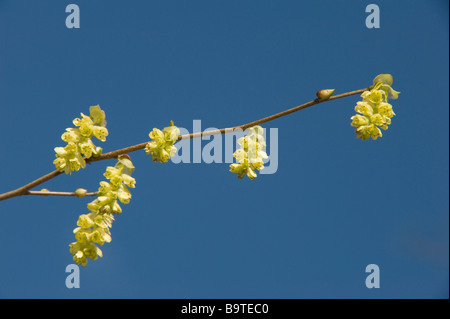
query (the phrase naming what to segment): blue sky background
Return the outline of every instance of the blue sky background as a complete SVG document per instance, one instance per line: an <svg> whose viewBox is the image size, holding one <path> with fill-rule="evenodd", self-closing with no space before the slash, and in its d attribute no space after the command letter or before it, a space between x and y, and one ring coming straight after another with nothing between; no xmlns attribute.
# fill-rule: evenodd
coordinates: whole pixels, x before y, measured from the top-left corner
<svg viewBox="0 0 450 319"><path fill-rule="evenodd" d="M99 104L106 112L110 135L102 146L105 152L144 142L153 127L164 128L170 120L192 131L192 120L200 118L203 127L229 127L258 119L314 99L316 90L335 87L337 94L369 86L378 73L392 73L395 89L402 92L399 99L391 101L397 115L383 137L376 141L358 141L350 124L358 96L328 102L267 123L264 128L278 128L279 167L276 174L241 180L229 171L229 164L154 164L144 151L132 153L137 183L130 205L125 205L111 228L113 241L101 247L105 256L81 269L81 289L66 289L66 265L73 263L68 248L79 215L87 212L86 204L94 198L20 197L0 202L0 298L448 298L449 294L449 196L448 1L127 1L74 1L81 9L81 29L67 29L65 25L67 1L24 1L0 0L0 193L14 189L53 170L54 146L65 146L60 136L81 112L87 114L91 105ZM81 186L95 192L107 165L115 165L113 160L98 162L70 176L62 175L38 187L70 192ZM381 288L368 290L365 285L365 266L374 263L381 269ZM381 29L367 29L365 7L372 2L380 5Z"/></svg>

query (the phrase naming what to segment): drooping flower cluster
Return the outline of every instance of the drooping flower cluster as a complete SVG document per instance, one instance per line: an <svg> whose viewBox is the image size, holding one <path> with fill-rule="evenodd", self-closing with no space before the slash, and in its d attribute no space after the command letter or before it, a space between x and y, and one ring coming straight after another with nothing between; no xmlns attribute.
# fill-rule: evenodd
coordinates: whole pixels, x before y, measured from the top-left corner
<svg viewBox="0 0 450 319"><path fill-rule="evenodd" d="M357 103L355 110L358 114L351 117L352 122L351 126L356 127L357 138L364 140L371 138L375 140L379 137L383 137L380 128L386 131L391 123L391 119L395 114L392 108L392 105L388 103L388 98L397 99L400 92L395 91L391 87L393 80L392 76L389 74L380 74L374 80L374 87L369 91L363 92L361 96L364 100Z"/></svg>
<svg viewBox="0 0 450 319"><path fill-rule="evenodd" d="M129 175L134 171L134 166L127 155L123 155L118 158L117 164L113 167L109 166L104 175L110 182L104 181L100 182L100 187L98 191L98 197L86 206L91 213L81 215L77 222L78 227L74 229L76 242L70 243L70 253L73 254L73 260L78 264L86 266L88 258L95 260L100 256L102 258L102 252L96 244L101 246L105 243L109 243L111 240L110 228L114 219L114 215L123 212L118 202L119 201L124 204L130 203L131 194L127 187L135 188L135 179Z"/></svg>
<svg viewBox="0 0 450 319"><path fill-rule="evenodd" d="M159 162L166 163L170 158L176 154L177 148L173 144L177 141L180 134L180 131L178 127L174 125L173 121L171 121L170 126L166 127L162 131L156 128L155 128L149 133L149 137L153 140L146 145L145 150L147 155L152 155L152 160L155 162Z"/></svg>
<svg viewBox="0 0 450 319"><path fill-rule="evenodd" d="M77 118L73 120L73 124L78 127L74 128L67 128L65 134L64 132L60 138L68 144L64 147L55 147L56 159L52 162L58 170L67 174L69 174L73 171L77 171L81 168L85 168L86 163L85 160L93 156L96 157L101 155L102 148L95 145L94 144L91 139L94 136L101 141L106 141L106 136L108 135L108 131L106 128L105 112L98 105L90 107L90 113L89 117L81 113L81 119Z"/></svg>
<svg viewBox="0 0 450 319"><path fill-rule="evenodd" d="M264 168L263 160L269 158L264 150L266 147L266 143L263 135L264 129L260 126L254 126L248 129L248 134L244 137L239 138L237 142L242 147L234 152L233 156L238 162L230 165L230 172L237 173L238 178L241 179L246 175L252 180L257 177L256 170L260 170Z"/></svg>

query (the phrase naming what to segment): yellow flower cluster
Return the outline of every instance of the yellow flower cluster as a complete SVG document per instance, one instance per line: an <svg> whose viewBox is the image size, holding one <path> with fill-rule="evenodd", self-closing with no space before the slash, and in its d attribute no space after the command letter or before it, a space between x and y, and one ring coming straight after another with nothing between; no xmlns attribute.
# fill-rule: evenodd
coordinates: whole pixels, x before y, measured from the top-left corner
<svg viewBox="0 0 450 319"><path fill-rule="evenodd" d="M81 119L77 118L73 120L73 124L78 128L67 128L65 133L62 134L61 139L67 143L67 146L63 147L57 147L54 149L56 153L56 159L52 162L58 170L67 174L85 167L86 164L85 159L92 157L100 156L103 148L95 146L91 139L94 136L101 141L105 141L109 131L106 128L105 112L98 105L90 107L90 116L87 116L81 113Z"/></svg>
<svg viewBox="0 0 450 319"><path fill-rule="evenodd" d="M371 138L375 140L379 137L383 137L380 128L386 131L391 123L391 119L395 114L392 108L392 105L388 103L388 98L397 99L400 92L395 91L391 87L393 80L392 76L388 74L380 74L374 80L374 87L369 91L365 91L361 96L364 100L357 103L355 110L358 114L351 117L352 122L351 126L356 127L357 138L364 140Z"/></svg>
<svg viewBox="0 0 450 319"><path fill-rule="evenodd" d="M172 120L169 127L165 127L162 131L156 128L154 128L152 132L149 133L149 137L153 140L146 145L145 150L147 155L152 155L152 159L154 162L158 162L166 163L170 158L176 154L177 148L173 144L177 141L180 134L179 128L174 125Z"/></svg>
<svg viewBox="0 0 450 319"><path fill-rule="evenodd" d="M248 134L237 141L241 148L237 150L233 155L239 164L235 163L230 165L230 172L237 173L238 178L241 179L246 175L252 180L257 177L255 170L260 170L264 168L263 160L269 157L264 150L266 147L266 143L263 135L264 129L260 126L254 126L248 129Z"/></svg>
<svg viewBox="0 0 450 319"><path fill-rule="evenodd" d="M98 193L98 197L86 206L91 213L81 215L77 222L78 227L74 229L76 242L70 243L70 253L73 254L73 260L78 264L86 266L88 258L95 260L100 256L102 258L102 251L94 244L102 245L111 241L111 234L109 229L112 225L114 219L114 215L123 212L117 200L124 204L130 203L131 194L127 187L135 188L135 179L129 175L134 171L134 166L127 155L123 155L118 158L117 164L113 167L108 167L104 175L110 182L101 181Z"/></svg>

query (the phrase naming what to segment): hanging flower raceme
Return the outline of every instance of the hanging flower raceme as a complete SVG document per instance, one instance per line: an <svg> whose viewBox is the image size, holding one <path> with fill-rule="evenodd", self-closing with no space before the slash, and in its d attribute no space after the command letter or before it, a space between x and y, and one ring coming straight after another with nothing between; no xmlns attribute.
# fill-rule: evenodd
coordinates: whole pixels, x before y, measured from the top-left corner
<svg viewBox="0 0 450 319"><path fill-rule="evenodd" d="M238 163L230 164L230 172L237 173L238 178L241 179L246 175L252 180L257 177L256 170L260 170L264 168L263 160L269 158L264 150L266 147L266 143L263 135L264 129L260 126L254 126L248 129L248 134L237 141L241 148L237 150L233 155Z"/></svg>
<svg viewBox="0 0 450 319"><path fill-rule="evenodd" d="M128 155L123 155L118 158L117 164L113 167L108 167L104 175L110 182L104 181L100 182L100 187L98 191L98 197L86 206L91 213L81 215L78 220L77 224L79 227L75 228L74 231L76 241L69 245L71 254L73 254L73 260L78 264L86 266L88 258L95 260L100 256L102 258L102 252L96 244L101 246L105 243L109 243L111 240L110 228L114 219L114 215L123 212L118 202L119 201L124 204L130 203L131 194L127 187L135 188L135 179L130 175L135 169Z"/></svg>
<svg viewBox="0 0 450 319"><path fill-rule="evenodd" d="M78 128L67 128L65 133L62 134L61 139L67 143L67 147L55 147L56 159L52 162L58 170L67 174L69 174L73 171L77 171L81 168L85 168L86 163L85 160L93 156L96 157L101 155L102 149L103 148L95 146L91 139L94 136L101 141L106 141L106 136L108 135L108 131L106 128L105 112L98 105L90 107L90 113L89 117L81 113L81 119L77 118L73 120L73 124Z"/></svg>
<svg viewBox="0 0 450 319"><path fill-rule="evenodd" d="M155 162L159 162L166 163L170 158L176 154L177 148L173 144L177 141L180 134L180 131L178 127L174 125L172 120L169 127L165 127L162 131L156 128L154 128L152 132L149 133L149 137L153 140L146 145L145 150L147 155L152 155L152 160Z"/></svg>
<svg viewBox="0 0 450 319"><path fill-rule="evenodd" d="M352 122L351 126L356 127L357 138L364 140L371 138L375 140L379 137L383 137L380 128L386 131L391 123L391 119L395 114L392 108L392 105L388 103L388 98L397 99L400 92L395 91L391 87L394 78L389 74L380 74L373 81L374 85L370 91L363 92L361 96L363 100L356 103L355 111L360 114L351 117Z"/></svg>

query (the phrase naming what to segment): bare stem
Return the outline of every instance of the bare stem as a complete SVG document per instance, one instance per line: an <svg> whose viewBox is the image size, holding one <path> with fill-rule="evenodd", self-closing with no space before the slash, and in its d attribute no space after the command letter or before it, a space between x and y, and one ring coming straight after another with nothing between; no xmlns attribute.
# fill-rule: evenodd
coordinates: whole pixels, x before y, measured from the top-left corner
<svg viewBox="0 0 450 319"><path fill-rule="evenodd" d="M23 195L30 195L49 196L74 196L78 197L76 193L74 192L69 192L49 191L28 191ZM95 192L91 192L87 193L80 197L91 196L95 196L99 193Z"/></svg>
<svg viewBox="0 0 450 319"><path fill-rule="evenodd" d="M370 87L332 96L329 99L321 100L317 98L311 101L287 110L275 114L252 122L229 128L225 128L211 131L191 133L191 134L180 135L178 139L191 139L199 137L228 133L238 129L244 130L250 127L268 122L320 103L334 100L358 94L370 89ZM29 190L61 174L61 171L55 170L17 189L1 194L0 195L0 201L14 197L24 195L43 195L41 194L32 194ZM120 155L133 152L139 150L144 149L148 142L144 142L139 144L102 154L101 156L94 158L87 159L85 163L90 163L94 162L118 157ZM75 196L73 195L58 195L61 196Z"/></svg>

